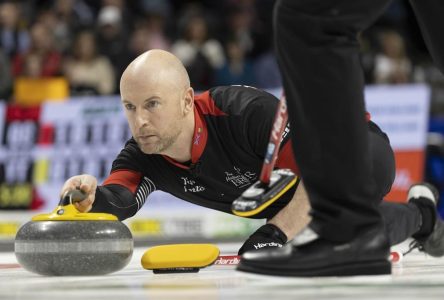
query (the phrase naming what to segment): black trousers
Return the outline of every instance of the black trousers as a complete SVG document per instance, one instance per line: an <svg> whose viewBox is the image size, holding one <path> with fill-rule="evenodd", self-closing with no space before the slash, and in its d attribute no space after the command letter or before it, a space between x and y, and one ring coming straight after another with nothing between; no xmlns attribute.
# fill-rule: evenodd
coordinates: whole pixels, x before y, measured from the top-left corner
<svg viewBox="0 0 444 300"><path fill-rule="evenodd" d="M368 138L369 150L371 157L372 176L376 184L376 191L379 199L383 199L389 192L394 181L395 177L395 160L393 151L388 138L386 134L382 132L376 124L368 122ZM382 201L379 205L378 208L383 220L385 230L391 246L397 244L405 240L410 237L419 230L422 220L420 209L415 204L405 203L395 203Z"/></svg>
<svg viewBox="0 0 444 300"><path fill-rule="evenodd" d="M297 161L308 192L313 210L313 220L310 226L325 239L338 242L351 240L363 229L383 222L379 206L382 200L380 187L376 180L370 142L365 119L365 109L363 92L364 82L359 57L358 33L368 27L382 12L390 0L280 0L275 4L274 19L275 41L277 58L283 77L283 82L288 104L293 145ZM420 21L423 31L428 32L431 38L425 40L433 48L440 26L429 32L429 27L441 23L442 14L436 16L430 13L430 6L444 6L441 0L419 0L412 3L418 15L424 22ZM439 44L434 52L437 57L444 54ZM420 4L427 1L430 5ZM435 20L430 20L430 16L434 16Z"/></svg>
<svg viewBox="0 0 444 300"><path fill-rule="evenodd" d="M436 66L444 75L444 41L442 29L444 26L444 1L440 0L410 0L423 36L424 40Z"/></svg>

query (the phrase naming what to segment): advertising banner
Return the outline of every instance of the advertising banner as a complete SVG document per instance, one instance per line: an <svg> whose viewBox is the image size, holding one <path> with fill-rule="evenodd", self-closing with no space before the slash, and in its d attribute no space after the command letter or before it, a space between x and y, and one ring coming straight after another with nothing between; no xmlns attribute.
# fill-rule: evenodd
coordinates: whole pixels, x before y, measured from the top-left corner
<svg viewBox="0 0 444 300"><path fill-rule="evenodd" d="M386 132L390 140L391 145L395 152L396 168L396 178L391 191L386 200L401 202L405 202L408 189L412 184L423 180L424 173L425 151L427 136L429 115L430 95L430 87L423 85L409 85L407 86L371 86L366 89L366 99L367 109L371 114L371 119L380 126L382 130Z"/></svg>
<svg viewBox="0 0 444 300"><path fill-rule="evenodd" d="M39 137L33 152L34 164L33 180L38 189L39 195L46 200L46 206L54 207L58 200L61 187L66 180L72 176L85 173L93 175L101 182L109 173L113 161L131 135L125 118L122 111L119 97L98 97L82 99L73 99L65 103L49 102L44 103L41 108Z"/></svg>
<svg viewBox="0 0 444 300"><path fill-rule="evenodd" d="M34 197L35 191L32 176L34 163L33 154L39 127L40 107L32 107L28 108L12 105L7 106L0 102L0 209L21 209L36 208L40 205L38 197Z"/></svg>

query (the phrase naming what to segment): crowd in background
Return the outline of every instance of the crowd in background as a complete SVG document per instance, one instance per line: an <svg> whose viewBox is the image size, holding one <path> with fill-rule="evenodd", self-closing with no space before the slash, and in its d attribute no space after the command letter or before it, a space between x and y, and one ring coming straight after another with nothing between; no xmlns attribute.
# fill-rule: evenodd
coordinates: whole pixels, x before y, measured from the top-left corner
<svg viewBox="0 0 444 300"><path fill-rule="evenodd" d="M0 100L13 101L13 81L22 76L35 78L57 76L64 76L69 82L71 95L112 94L118 93L120 77L127 64L144 51L155 48L169 50L181 59L189 72L193 87L197 90L204 90L216 85L243 84L267 89L281 86L280 74L273 52L272 11L274 0L235 0L213 1L158 0L54 0L0 1ZM416 82L426 82L437 85L444 85L444 80L431 62L412 12L406 0L396 0L376 24L360 36L364 74L367 83L398 84Z"/></svg>

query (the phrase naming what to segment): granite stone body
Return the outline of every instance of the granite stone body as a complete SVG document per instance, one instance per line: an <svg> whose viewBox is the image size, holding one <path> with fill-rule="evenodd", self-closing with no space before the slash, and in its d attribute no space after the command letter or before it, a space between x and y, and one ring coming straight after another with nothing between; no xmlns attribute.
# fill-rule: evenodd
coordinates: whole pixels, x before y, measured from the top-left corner
<svg viewBox="0 0 444 300"><path fill-rule="evenodd" d="M104 221L31 221L22 226L16 235L15 244L15 254L18 261L28 271L43 275L57 276L102 275L118 271L126 266L130 261L133 251L133 241L131 233L125 225L118 221Z"/></svg>

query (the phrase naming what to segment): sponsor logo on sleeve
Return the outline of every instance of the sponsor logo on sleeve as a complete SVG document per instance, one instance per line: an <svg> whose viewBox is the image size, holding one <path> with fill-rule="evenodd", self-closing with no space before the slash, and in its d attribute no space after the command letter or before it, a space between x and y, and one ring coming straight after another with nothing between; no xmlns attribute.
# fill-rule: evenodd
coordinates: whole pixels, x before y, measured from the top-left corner
<svg viewBox="0 0 444 300"><path fill-rule="evenodd" d="M240 168L234 166L234 171L227 171L225 172L225 176L226 182L232 183L235 186L239 188L243 188L243 187L251 185L255 181L257 177L256 173L250 172L251 171L242 172Z"/></svg>

